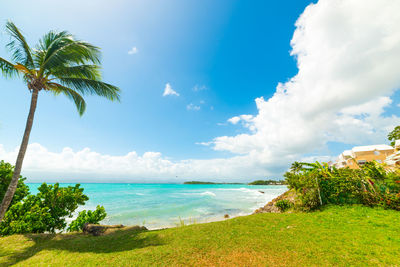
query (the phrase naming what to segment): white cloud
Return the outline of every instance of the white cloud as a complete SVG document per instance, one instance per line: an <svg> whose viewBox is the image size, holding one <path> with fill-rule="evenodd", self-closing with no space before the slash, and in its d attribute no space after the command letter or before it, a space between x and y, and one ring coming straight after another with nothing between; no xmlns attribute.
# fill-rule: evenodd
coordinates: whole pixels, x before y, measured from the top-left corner
<svg viewBox="0 0 400 267"><path fill-rule="evenodd" d="M186 106L187 110L199 111L201 108L201 107L192 103L191 103Z"/></svg>
<svg viewBox="0 0 400 267"><path fill-rule="evenodd" d="M214 143L212 142L197 142L194 144L198 145L209 146Z"/></svg>
<svg viewBox="0 0 400 267"><path fill-rule="evenodd" d="M270 154L274 157L301 158L303 154L319 151L330 141L342 142L352 144L369 144L385 142L388 131L398 124L400 118L394 115L390 116L384 115L384 108L390 106L392 101L389 96L400 87L400 32L397 27L400 23L400 2L391 0L376 1L372 0L321 0L316 4L309 5L296 23L296 29L291 42L293 49L291 53L297 60L298 73L286 83L279 83L273 96L266 100L261 97L256 99L258 113L253 118L243 119L241 114L227 120L234 124L244 120L244 127L252 131L234 136L222 136L214 139L214 149L244 154Z"/></svg>
<svg viewBox="0 0 400 267"><path fill-rule="evenodd" d="M164 90L163 95L164 96L172 95L179 96L179 93L178 93L173 89L169 83L166 83Z"/></svg>
<svg viewBox="0 0 400 267"><path fill-rule="evenodd" d="M234 116L236 117L233 117L229 119L228 118L228 122L229 122L235 125L240 121L240 117L238 116Z"/></svg>
<svg viewBox="0 0 400 267"><path fill-rule="evenodd" d="M191 89L196 92L205 90L209 89L204 85L196 85Z"/></svg>
<svg viewBox="0 0 400 267"><path fill-rule="evenodd" d="M227 120L228 122L233 124L235 125L240 122L242 122L242 125L247 128L248 128L252 131L256 130L252 123L254 117L251 115L241 115L239 116L235 116Z"/></svg>
<svg viewBox="0 0 400 267"><path fill-rule="evenodd" d="M111 182L152 182L157 181L164 182L181 182L190 179L208 179L211 177L217 181L248 181L255 177L261 177L268 173L265 167L256 160L252 159L253 155L248 155L244 157L234 157L226 159L194 160L193 159L176 161L168 159L158 152L147 152L142 155L138 155L135 151L130 152L124 155L116 156L100 154L87 148L77 151L67 147L59 152L50 151L40 144L35 143L29 145L24 162L23 171L23 175L28 177L29 182L44 182L42 181L54 182L58 181L65 182L89 182L93 181L100 182L104 181ZM0 145L0 158L12 163L15 162L18 150L6 151L3 145Z"/></svg>
<svg viewBox="0 0 400 267"><path fill-rule="evenodd" d="M132 55L138 53L138 50L136 46L135 46L131 48L128 52L129 55Z"/></svg>

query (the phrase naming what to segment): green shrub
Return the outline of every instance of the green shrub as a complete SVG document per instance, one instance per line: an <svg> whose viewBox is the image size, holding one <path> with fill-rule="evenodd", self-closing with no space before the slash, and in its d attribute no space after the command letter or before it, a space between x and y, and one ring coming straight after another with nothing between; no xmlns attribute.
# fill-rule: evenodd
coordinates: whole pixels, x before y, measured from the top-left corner
<svg viewBox="0 0 400 267"><path fill-rule="evenodd" d="M14 170L14 167L10 164L3 161L0 161L0 201L4 199L3 198L7 190L12 178ZM17 203L27 196L29 195L29 187L23 182L27 179L21 176L20 177L17 186L17 188L12 201L10 205L11 206L16 203Z"/></svg>
<svg viewBox="0 0 400 267"><path fill-rule="evenodd" d="M322 205L329 204L335 204L339 205L348 204L362 204L370 206L380 205L392 209L400 210L400 202L398 197L400 193L400 174L399 170L386 170L383 165L375 162L369 162L360 169L353 169L345 168L337 169L333 167L329 167L326 163L322 164L318 163L299 163L297 162L292 165L291 170L284 175L288 184L290 189L295 189L298 196L298 200L296 204L299 209L308 211L315 209Z"/></svg>
<svg viewBox="0 0 400 267"><path fill-rule="evenodd" d="M78 184L74 186L62 187L57 183L53 185L48 185L44 182L38 189L39 192L35 195L30 194L29 187L23 182L27 179L21 176L18 182L17 189L10 206L0 224L0 235L8 235L13 234L54 232L64 230L67 225L66 218L71 218L79 205L84 205L89 198L83 193L84 189ZM84 223L97 223L106 217L104 207L98 206L95 211L88 211L81 212L73 223L72 228L80 230ZM0 201L2 200L12 178L14 167L10 164L0 160Z"/></svg>
<svg viewBox="0 0 400 267"><path fill-rule="evenodd" d="M384 199L382 198L380 202L380 205L384 207L386 209L392 209L400 211L400 193L396 194L392 193L390 194L386 194Z"/></svg>
<svg viewBox="0 0 400 267"><path fill-rule="evenodd" d="M38 188L39 192L35 195L29 195L21 201L12 205L6 213L4 218L0 225L0 235L4 235L28 233L39 233L48 232L52 233L65 229L67 225L66 218L73 216L73 212L77 209L79 205L84 205L88 198L83 192L83 190L78 183L74 186L60 187L58 183L51 185L44 183Z"/></svg>
<svg viewBox="0 0 400 267"><path fill-rule="evenodd" d="M275 204L279 209L282 212L284 212L288 210L293 207L293 203L286 199L282 199L284 200L278 200Z"/></svg>
<svg viewBox="0 0 400 267"><path fill-rule="evenodd" d="M87 211L85 210L81 211L76 219L69 224L68 230L69 232L76 231L81 231L86 223L95 224L97 224L104 219L107 215L103 206L98 206L97 205L96 210L92 211L91 210Z"/></svg>

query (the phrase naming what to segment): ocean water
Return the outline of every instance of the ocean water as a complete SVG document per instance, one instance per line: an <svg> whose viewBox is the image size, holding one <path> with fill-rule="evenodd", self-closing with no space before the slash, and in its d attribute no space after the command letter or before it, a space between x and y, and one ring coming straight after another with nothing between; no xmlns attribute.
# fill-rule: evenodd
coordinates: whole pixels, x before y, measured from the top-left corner
<svg viewBox="0 0 400 267"><path fill-rule="evenodd" d="M225 213L232 217L251 214L256 209L264 205L287 190L286 186L213 185L156 184L139 184L85 183L81 185L89 199L85 206L80 207L78 211L85 209L94 209L98 205L104 205L108 216L101 223L108 224L139 225L143 225L150 229L177 226L182 221L186 224L208 222L222 220ZM32 194L37 192L37 188L40 184L29 183ZM73 184L61 184L67 186Z"/></svg>

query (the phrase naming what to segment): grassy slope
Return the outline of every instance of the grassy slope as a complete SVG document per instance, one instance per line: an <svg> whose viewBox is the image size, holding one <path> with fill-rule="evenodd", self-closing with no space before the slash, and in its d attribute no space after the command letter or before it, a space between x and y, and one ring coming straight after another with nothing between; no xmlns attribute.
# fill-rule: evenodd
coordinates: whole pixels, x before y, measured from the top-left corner
<svg viewBox="0 0 400 267"><path fill-rule="evenodd" d="M400 212L356 206L347 207L328 207L323 212L282 214L260 214L237 218L220 222L194 225L155 231L140 232L130 229L121 230L99 237L86 236L82 234L50 235L18 235L0 238L0 265L8 265L12 264L37 266L42 265L79 266L86 265L117 266L136 265L140 266L155 265L201 265L236 265L240 266L259 265L360 265L400 265Z"/></svg>

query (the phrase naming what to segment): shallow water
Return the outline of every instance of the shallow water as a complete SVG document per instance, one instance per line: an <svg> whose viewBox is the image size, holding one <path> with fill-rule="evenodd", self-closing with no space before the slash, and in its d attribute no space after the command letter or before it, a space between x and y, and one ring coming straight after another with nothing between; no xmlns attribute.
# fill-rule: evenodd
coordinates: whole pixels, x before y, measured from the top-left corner
<svg viewBox="0 0 400 267"><path fill-rule="evenodd" d="M88 195L89 199L85 206L78 209L95 209L96 205L103 205L108 215L102 223L107 224L142 225L152 229L179 225L182 220L187 224L222 220L225 213L232 217L251 214L255 210L287 190L287 186L259 186L237 185L195 185L173 184L111 184L89 183L80 185L85 189L84 193ZM29 183L30 191L35 194L39 184ZM66 186L70 184L62 184Z"/></svg>

